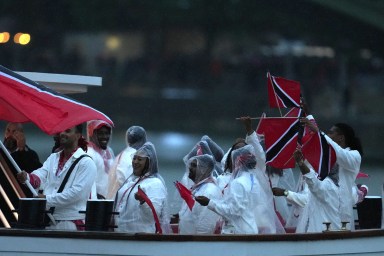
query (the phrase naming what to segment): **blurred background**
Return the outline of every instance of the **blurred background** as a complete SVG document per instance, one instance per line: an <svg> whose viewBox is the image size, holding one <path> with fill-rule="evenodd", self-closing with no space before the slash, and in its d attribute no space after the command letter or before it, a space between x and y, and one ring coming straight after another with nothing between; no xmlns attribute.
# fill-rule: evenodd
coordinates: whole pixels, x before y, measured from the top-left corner
<svg viewBox="0 0 384 256"><path fill-rule="evenodd" d="M171 179L180 178L185 170L182 159L204 134L208 135L227 151L235 138L244 136L244 127L234 118L246 115L257 117L263 112L275 117L279 114L268 108L266 72L300 82L302 93L321 128L326 131L335 122L346 122L352 125L361 139L365 152L361 169L372 177L358 182L370 184L370 194L379 195L384 178L382 143L384 139L383 99L384 93L384 1L373 0L148 0L80 1L76 0L11 0L0 0L0 64L15 71L38 72L99 76L103 79L102 87L88 89L87 93L69 95L107 114L116 123L111 144L117 155L125 146L124 133L130 125L141 125L150 133L149 137L157 147L161 170L173 170L176 174ZM54 140L38 131L33 125L27 125L27 143L39 153L43 162L48 155ZM27 33L28 37L13 38L18 33Z"/></svg>

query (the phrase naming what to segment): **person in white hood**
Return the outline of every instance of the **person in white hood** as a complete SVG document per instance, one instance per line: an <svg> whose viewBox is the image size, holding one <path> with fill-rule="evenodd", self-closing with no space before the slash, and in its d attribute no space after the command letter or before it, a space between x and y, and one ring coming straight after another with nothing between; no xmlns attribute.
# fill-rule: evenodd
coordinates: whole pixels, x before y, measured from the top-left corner
<svg viewBox="0 0 384 256"><path fill-rule="evenodd" d="M337 160L336 163L339 175L340 195L341 195L340 202L340 213L341 221L345 222L349 222L346 227L348 230L355 230L353 207L355 203L354 193L353 193L352 189L355 185L355 181L360 169L363 153L363 149L359 138L356 136L353 128L347 124L343 123L336 123L325 134L322 132L328 143L332 146L335 151ZM317 132L319 131L318 126L311 126L311 129Z"/></svg>
<svg viewBox="0 0 384 256"><path fill-rule="evenodd" d="M164 181L162 177L159 173L157 157L156 151L154 145L150 142L146 142L143 146L138 149L134 155L132 162L133 172L128 178L117 192L115 199L114 210L120 213L113 218L117 227L114 231L135 233L139 232L152 233L159 232L166 233L170 233L170 217L168 212L167 195L167 189ZM150 204L139 194L139 187L146 195Z"/></svg>
<svg viewBox="0 0 384 256"><path fill-rule="evenodd" d="M215 199L220 199L222 195L220 188L216 185L213 173L215 165L215 161L213 157L207 154L192 157L188 161L189 177L194 183L191 189L192 194L194 197L202 195ZM179 234L214 234L216 225L219 222L220 216L206 207L204 207L197 203L196 202L191 210L185 201L184 201L179 212Z"/></svg>
<svg viewBox="0 0 384 256"><path fill-rule="evenodd" d="M132 126L127 129L126 134L126 139L127 147L121 152L117 155L109 171L108 176L108 188L107 199L114 199L117 191L128 177L133 173L132 162L133 156L138 149L147 141L146 132L144 128L140 126Z"/></svg>
<svg viewBox="0 0 384 256"><path fill-rule="evenodd" d="M255 149L250 145L245 145L245 146L232 151L232 157L233 169L230 182L224 190L223 199L213 199L203 196L199 196L195 198L197 202L220 215L224 218L224 223L221 234L258 234L258 229L256 219L256 204L258 200L262 200L259 192L262 190L252 170L256 164Z"/></svg>

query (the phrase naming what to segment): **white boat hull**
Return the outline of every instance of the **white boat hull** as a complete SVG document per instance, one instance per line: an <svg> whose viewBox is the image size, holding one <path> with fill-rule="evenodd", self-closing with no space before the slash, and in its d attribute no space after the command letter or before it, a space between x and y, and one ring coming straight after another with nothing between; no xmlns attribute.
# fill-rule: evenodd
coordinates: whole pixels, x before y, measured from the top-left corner
<svg viewBox="0 0 384 256"><path fill-rule="evenodd" d="M192 255L205 256L249 256L253 255L272 256L339 255L384 255L384 230L364 230L352 232L333 232L309 234L261 235L220 235L208 236L174 235L131 234L107 232L77 232L34 230L0 229L0 255L133 255L186 256Z"/></svg>

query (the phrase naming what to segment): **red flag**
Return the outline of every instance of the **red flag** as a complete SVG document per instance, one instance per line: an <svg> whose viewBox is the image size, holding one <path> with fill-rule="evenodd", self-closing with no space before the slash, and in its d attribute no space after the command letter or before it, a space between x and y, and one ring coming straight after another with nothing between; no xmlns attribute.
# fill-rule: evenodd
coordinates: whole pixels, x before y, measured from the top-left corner
<svg viewBox="0 0 384 256"><path fill-rule="evenodd" d="M264 118L260 128L264 133L266 150L266 164L279 169L293 168L295 164L294 158L292 156L295 150L297 145L299 122L299 118L286 118Z"/></svg>
<svg viewBox="0 0 384 256"><path fill-rule="evenodd" d="M195 201L193 197L192 192L182 184L180 182L176 181L174 183L177 189L180 194L180 196L184 199L188 206L191 211L195 203Z"/></svg>
<svg viewBox="0 0 384 256"><path fill-rule="evenodd" d="M328 175L336 161L336 154L332 146L328 144L324 136L318 132L316 133L310 133L305 136L302 141L303 142L302 151L303 155L312 166L319 176L321 180L325 178Z"/></svg>
<svg viewBox="0 0 384 256"><path fill-rule="evenodd" d="M267 74L268 98L270 108L286 108L293 107L300 108L300 84L299 82L279 77L271 76L269 72Z"/></svg>
<svg viewBox="0 0 384 256"><path fill-rule="evenodd" d="M369 175L360 171L357 175L357 178L369 178Z"/></svg>
<svg viewBox="0 0 384 256"><path fill-rule="evenodd" d="M146 202L151 209L154 217L156 230L156 233L162 234L162 231L159 219L155 209L151 201L142 189L138 185L138 190L137 194Z"/></svg>
<svg viewBox="0 0 384 256"><path fill-rule="evenodd" d="M113 126L111 119L98 110L79 102L28 79L0 65L0 119L11 122L32 122L38 126L41 130L50 135L61 132L67 129L84 122L92 120L103 120Z"/></svg>

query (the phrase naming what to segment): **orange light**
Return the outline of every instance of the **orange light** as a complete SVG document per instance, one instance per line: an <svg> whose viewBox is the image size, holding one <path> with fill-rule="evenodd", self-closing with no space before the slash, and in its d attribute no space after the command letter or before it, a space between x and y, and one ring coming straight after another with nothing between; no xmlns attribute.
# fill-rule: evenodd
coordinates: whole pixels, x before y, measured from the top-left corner
<svg viewBox="0 0 384 256"><path fill-rule="evenodd" d="M14 37L14 43L20 44L19 43L21 42L19 40L22 34L23 33L17 33Z"/></svg>
<svg viewBox="0 0 384 256"><path fill-rule="evenodd" d="M7 32L2 32L4 33L0 33L0 43L6 43L8 42L10 38L10 34Z"/></svg>

